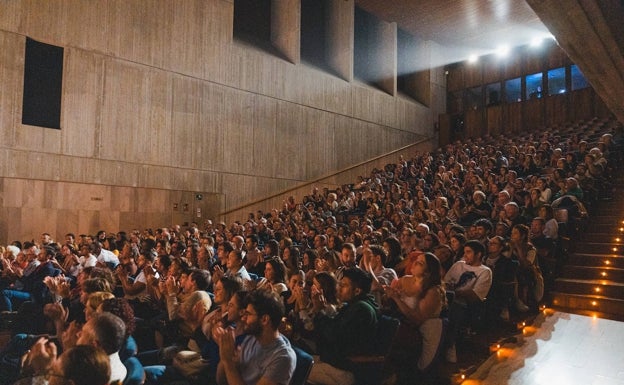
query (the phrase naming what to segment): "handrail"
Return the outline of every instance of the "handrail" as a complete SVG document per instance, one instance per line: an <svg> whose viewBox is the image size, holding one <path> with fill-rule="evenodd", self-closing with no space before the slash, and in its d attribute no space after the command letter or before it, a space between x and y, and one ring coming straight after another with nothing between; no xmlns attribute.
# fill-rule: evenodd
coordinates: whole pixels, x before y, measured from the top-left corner
<svg viewBox="0 0 624 385"><path fill-rule="evenodd" d="M423 138L410 144L375 157L355 164L329 174L316 178L315 179L287 189L280 192L253 201L218 214L219 217L227 216L231 213L244 209L244 208L260 204L262 202L278 197L306 186L321 182L322 180L327 179L356 168L388 156L405 150L433 139L435 138L432 136Z"/></svg>

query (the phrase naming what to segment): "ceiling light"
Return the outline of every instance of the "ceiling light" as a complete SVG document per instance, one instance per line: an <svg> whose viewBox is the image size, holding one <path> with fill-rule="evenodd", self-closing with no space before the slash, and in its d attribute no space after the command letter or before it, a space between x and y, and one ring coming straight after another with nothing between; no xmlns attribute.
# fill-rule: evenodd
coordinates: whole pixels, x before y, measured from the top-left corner
<svg viewBox="0 0 624 385"><path fill-rule="evenodd" d="M533 38L530 44L530 46L536 48L542 45L543 39L540 37L535 37L537 38Z"/></svg>
<svg viewBox="0 0 624 385"><path fill-rule="evenodd" d="M477 62L478 60L478 59L477 55L473 54L469 56L468 61L469 63L473 64Z"/></svg>
<svg viewBox="0 0 624 385"><path fill-rule="evenodd" d="M498 47L497 46L496 52L497 56L498 56L502 58L508 56L510 51L510 47L507 45L502 45Z"/></svg>

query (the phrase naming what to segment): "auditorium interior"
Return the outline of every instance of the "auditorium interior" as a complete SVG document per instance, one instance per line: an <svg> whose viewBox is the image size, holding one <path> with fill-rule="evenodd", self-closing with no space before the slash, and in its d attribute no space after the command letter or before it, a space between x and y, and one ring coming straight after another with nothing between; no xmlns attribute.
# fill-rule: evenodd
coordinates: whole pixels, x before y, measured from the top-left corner
<svg viewBox="0 0 624 385"><path fill-rule="evenodd" d="M565 241L557 246L566 256L543 268L546 292L529 317L512 313L512 324L466 336L458 361L440 363L423 383L458 384L624 384L621 346L615 345L624 332L624 239L623 157L624 133L624 0L112 0L0 0L0 227L0 246L16 240L38 240L43 232L62 242L66 233L84 234L155 229L177 225L183 228L238 224L242 229L254 213L264 212L271 222L292 203L308 202L318 192L352 191L364 179L389 173L388 166L428 154L442 160L444 151L484 146L498 152L492 143L515 147L557 139L553 146L585 139L587 147L605 148L605 133L622 142L612 148L604 183L593 188L582 218L559 218L568 225ZM349 225L367 214L333 210L333 220ZM388 375L383 383L422 383ZM551 176L557 163L545 167Z"/></svg>

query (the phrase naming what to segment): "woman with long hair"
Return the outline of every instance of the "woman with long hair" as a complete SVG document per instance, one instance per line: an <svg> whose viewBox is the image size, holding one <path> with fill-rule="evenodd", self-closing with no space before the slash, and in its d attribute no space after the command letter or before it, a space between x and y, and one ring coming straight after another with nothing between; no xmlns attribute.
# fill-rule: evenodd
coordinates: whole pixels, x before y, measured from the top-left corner
<svg viewBox="0 0 624 385"><path fill-rule="evenodd" d="M403 276L389 287L385 287L385 295L396 304L402 320L399 332L404 338L398 338L397 356L399 367L408 367L415 362L418 370L424 371L430 366L443 339L443 326L440 314L446 303L446 294L442 284L441 265L437 257L431 253L419 254L411 269L411 275Z"/></svg>

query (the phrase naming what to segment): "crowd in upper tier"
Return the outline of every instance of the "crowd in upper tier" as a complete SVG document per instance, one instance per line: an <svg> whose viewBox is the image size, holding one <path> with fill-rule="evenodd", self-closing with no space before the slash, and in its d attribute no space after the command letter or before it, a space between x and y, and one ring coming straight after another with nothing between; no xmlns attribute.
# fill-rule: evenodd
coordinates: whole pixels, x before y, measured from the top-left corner
<svg viewBox="0 0 624 385"><path fill-rule="evenodd" d="M610 195L609 179L622 160L622 125L611 119L596 119L538 133L470 139L455 142L431 152L411 154L333 190L315 188L300 202L289 196L278 209L250 213L248 219L228 224L208 221L198 224L76 236L70 232L58 243L46 232L37 241L13 242L1 250L0 306L2 326L13 330L13 338L0 355L0 384L16 381L21 355L27 351L20 381L38 379L56 384L58 377L71 380L77 385L130 384L202 383L289 384L305 352L315 357L307 382L314 384L368 383L357 357L378 353L379 344L390 346L383 372L413 384L426 376L438 359L456 362L463 335L535 310L559 268L563 251L561 231L574 232L595 201ZM390 318L400 320L397 330L385 337L380 332Z"/></svg>

